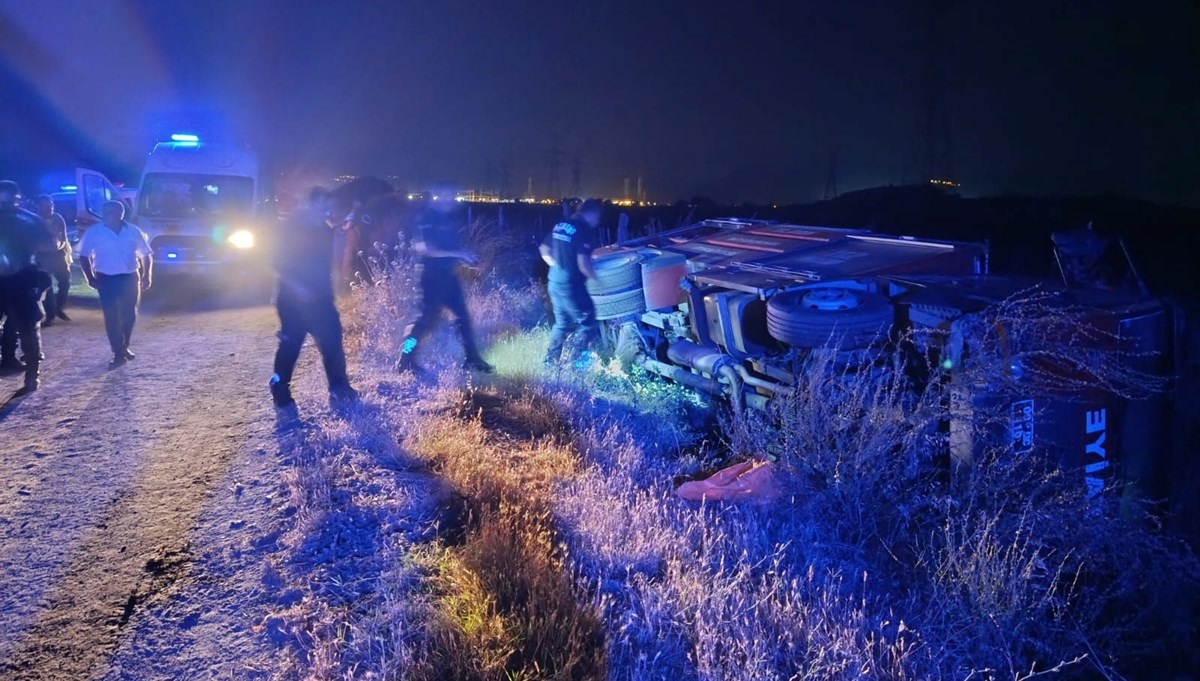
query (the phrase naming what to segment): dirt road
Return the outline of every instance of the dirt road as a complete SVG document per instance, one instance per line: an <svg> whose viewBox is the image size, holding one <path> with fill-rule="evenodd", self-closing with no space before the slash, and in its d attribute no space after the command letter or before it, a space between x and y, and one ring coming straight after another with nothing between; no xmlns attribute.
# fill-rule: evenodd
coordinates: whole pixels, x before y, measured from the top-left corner
<svg viewBox="0 0 1200 681"><path fill-rule="evenodd" d="M110 372L99 310L76 307L73 322L44 330L43 389L0 409L0 676L6 679L167 678L252 678L266 675L272 650L253 629L274 597L264 558L272 550L271 515L286 512L279 504L274 414L265 392L277 321L270 306L182 306L175 295L147 302L133 338L138 359ZM19 386L15 377L0 378L0 404Z"/></svg>

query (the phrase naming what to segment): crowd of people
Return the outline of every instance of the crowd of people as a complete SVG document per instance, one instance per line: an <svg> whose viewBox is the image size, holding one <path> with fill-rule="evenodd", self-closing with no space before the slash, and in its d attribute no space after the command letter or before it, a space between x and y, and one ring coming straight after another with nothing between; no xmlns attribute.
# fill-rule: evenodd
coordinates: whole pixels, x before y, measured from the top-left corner
<svg viewBox="0 0 1200 681"><path fill-rule="evenodd" d="M290 383L306 336L312 336L322 358L332 402L354 402L359 396L349 381L334 282L336 270L353 266L335 246L337 234L353 219L344 216L336 196L323 188L312 189L305 208L287 218L271 259L278 278L275 301L280 323L279 343L268 388L278 408L295 409ZM41 328L72 319L67 313L73 253L64 219L56 213L50 196L36 197L36 213L22 208L21 188L12 181L0 181L0 372L23 375L22 395L40 388ZM464 368L487 374L494 370L480 352L461 279L460 267L476 265L479 259L461 243L463 228L451 202L430 202L421 212L407 238L421 262L422 303L418 317L407 327L396 369L401 372L421 372L417 360L425 340L448 311L454 318L465 354ZM126 219L126 205L118 200L103 204L100 221L82 234L76 253L84 280L98 293L112 359L109 368L116 368L136 358L130 344L142 294L152 286L154 267L153 252L146 233ZM544 363L554 367L562 360L565 346L569 355L586 352L596 340L598 325L586 282L596 274L591 261L603 204L595 199L579 203L572 216L559 221L541 243L540 254L549 267L548 290L556 319ZM363 211L360 203L350 212Z"/></svg>
<svg viewBox="0 0 1200 681"><path fill-rule="evenodd" d="M21 207L21 188L13 181L0 181L0 346L0 373L23 375L23 386L17 391L22 394L36 391L39 385L42 356L40 330L42 325L57 320L70 321L65 309L69 286L70 246L67 242L65 221L54 212L53 202L48 195L37 197L37 215ZM57 279L59 290L47 296ZM60 274L66 270L66 283ZM16 355L19 347L24 357Z"/></svg>
<svg viewBox="0 0 1200 681"><path fill-rule="evenodd" d="M335 235L363 209L357 203L349 216L341 217L332 193L317 187L310 192L308 206L291 217L274 263L279 278L276 302L281 328L270 389L275 405L282 409L295 409L290 384L305 336L312 335L322 357L331 398L336 403L358 398L348 379L340 319L336 308L330 252L343 253L334 247ZM459 268L478 264L478 257L462 244L463 227L452 202L429 202L417 218L408 239L421 264L420 282L422 299L418 317L407 326L396 368L401 373L422 373L417 360L424 341L448 312L453 316L464 351L464 369L489 374L495 370L481 355L468 306ZM590 350L599 335L595 308L585 283L596 276L592 260L603 203L591 198L578 204L571 216L556 223L541 243L539 253L549 267L548 288L555 319L544 363L551 369Z"/></svg>

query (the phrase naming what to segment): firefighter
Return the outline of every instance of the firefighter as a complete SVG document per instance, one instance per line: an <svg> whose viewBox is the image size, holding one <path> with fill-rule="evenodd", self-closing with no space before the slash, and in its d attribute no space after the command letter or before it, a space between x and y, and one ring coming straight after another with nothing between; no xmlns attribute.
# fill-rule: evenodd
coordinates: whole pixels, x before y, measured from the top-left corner
<svg viewBox="0 0 1200 681"><path fill-rule="evenodd" d="M548 287L555 319L544 364L549 367L556 367L561 360L564 346L570 338L570 355L573 360L592 347L598 335L598 325L593 301L586 287L587 280L596 278L592 256L596 239L596 230L600 223L603 203L596 199L588 199L578 206L573 216L557 223L542 243L539 250L542 258L549 266Z"/></svg>
<svg viewBox="0 0 1200 681"><path fill-rule="evenodd" d="M37 216L18 207L20 187L12 181L0 181L0 316L4 316L5 337L0 350L0 364L7 369L24 369L24 384L18 394L24 394L38 390L41 356L39 324L44 316L41 302L49 283L49 275L36 268L36 254L46 249L50 240ZM23 368L15 356L17 338L25 355Z"/></svg>
<svg viewBox="0 0 1200 681"><path fill-rule="evenodd" d="M276 248L275 266L278 276L276 305L281 327L273 374L269 386L276 408L292 409L296 406L290 390L293 372L306 336L312 335L322 357L332 403L340 405L357 401L358 394L348 380L340 317L335 305L331 256L335 225L332 213L334 202L327 190L317 187L310 191L308 207L291 218L288 230Z"/></svg>
<svg viewBox="0 0 1200 681"><path fill-rule="evenodd" d="M478 263L478 257L461 247L459 225L454 214L455 202L434 200L429 206L419 222L415 251L421 256L422 270L421 276L422 306L419 318L407 328L397 369L402 372L415 371L418 346L440 321L443 311L449 311L454 315L465 353L464 368L485 373L492 373L495 369L482 358L478 348L458 270L461 263L472 267Z"/></svg>

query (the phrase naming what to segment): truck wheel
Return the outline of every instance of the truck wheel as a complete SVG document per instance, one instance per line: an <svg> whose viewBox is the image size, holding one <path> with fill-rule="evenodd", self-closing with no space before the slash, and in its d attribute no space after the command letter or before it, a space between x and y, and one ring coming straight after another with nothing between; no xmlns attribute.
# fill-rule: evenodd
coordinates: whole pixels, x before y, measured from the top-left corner
<svg viewBox="0 0 1200 681"><path fill-rule="evenodd" d="M643 289L639 288L605 295L594 295L593 300L596 310L596 319L601 320L613 319L643 312L645 308Z"/></svg>
<svg viewBox="0 0 1200 681"><path fill-rule="evenodd" d="M644 258L640 253L627 252L610 255L598 258L593 262L597 276L596 280L587 282L588 291L594 296L600 296L617 292L622 292L641 287L641 263Z"/></svg>
<svg viewBox="0 0 1200 681"><path fill-rule="evenodd" d="M888 299L878 294L843 288L812 288L785 292L775 296L768 301L767 310L768 331L773 338L788 345L808 349L829 347L844 350L866 348L887 338L895 314Z"/></svg>

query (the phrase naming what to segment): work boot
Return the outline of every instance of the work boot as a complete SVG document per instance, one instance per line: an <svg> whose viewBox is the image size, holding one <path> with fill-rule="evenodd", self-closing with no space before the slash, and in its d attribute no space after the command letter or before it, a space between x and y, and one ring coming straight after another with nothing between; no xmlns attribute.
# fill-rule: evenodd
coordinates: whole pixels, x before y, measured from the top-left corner
<svg viewBox="0 0 1200 681"><path fill-rule="evenodd" d="M126 360L132 360L136 359L136 354L127 348L122 352Z"/></svg>
<svg viewBox="0 0 1200 681"><path fill-rule="evenodd" d="M124 354L119 355L114 355L113 359L108 364L109 369L115 369L125 365L128 361Z"/></svg>
<svg viewBox="0 0 1200 681"><path fill-rule="evenodd" d="M16 392L16 396L24 396L37 391L40 386L39 378L29 378L27 377L22 388Z"/></svg>
<svg viewBox="0 0 1200 681"><path fill-rule="evenodd" d="M395 368L397 372L402 374L407 373L421 373L422 369L416 364L413 353L402 353L399 359L396 363Z"/></svg>
<svg viewBox="0 0 1200 681"><path fill-rule="evenodd" d="M283 409L295 406L295 402L290 391L290 386L282 381L277 374L273 375L269 383L269 388L275 407Z"/></svg>
<svg viewBox="0 0 1200 681"><path fill-rule="evenodd" d="M353 387L347 384L330 387L330 403L336 406L342 406L357 403L360 398L359 394Z"/></svg>
<svg viewBox="0 0 1200 681"><path fill-rule="evenodd" d="M480 357L466 359L463 364L463 368L485 374L493 374L495 370L494 366L484 360Z"/></svg>

